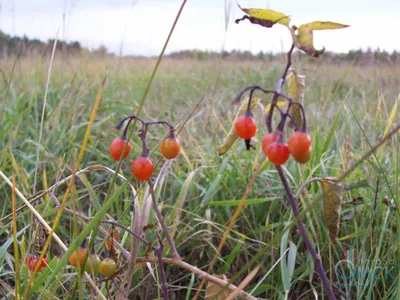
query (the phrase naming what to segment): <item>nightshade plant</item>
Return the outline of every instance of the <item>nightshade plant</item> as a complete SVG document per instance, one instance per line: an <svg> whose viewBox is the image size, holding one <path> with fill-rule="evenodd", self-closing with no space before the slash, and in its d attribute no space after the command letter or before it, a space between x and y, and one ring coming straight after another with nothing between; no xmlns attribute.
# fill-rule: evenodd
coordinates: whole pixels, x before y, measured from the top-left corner
<svg viewBox="0 0 400 300"><path fill-rule="evenodd" d="M262 142L262 149L266 156L276 168L287 195L288 200L297 221L298 229L314 262L314 266L320 277L329 299L336 299L335 295L319 256L316 251L308 235L303 222L299 215L299 210L290 185L281 167L289 158L290 153L299 164L306 164L312 156L311 138L307 133L306 117L303 105L299 100L298 93L291 93L290 88L288 96L280 92L289 72L295 77L295 84L299 79L297 73L291 68L292 60L292 53L296 47L311 56L317 57L323 53L324 49L316 50L313 45L313 30L336 29L349 27L338 23L318 21L302 25L298 28L290 25L290 17L282 13L271 10L261 9L243 9L239 6L246 14L243 18L235 20L237 24L246 19L255 24L270 28L277 24L285 25L290 31L293 41L292 45L287 54L287 62L281 77L277 82L275 90L266 89L257 85L247 86L235 98L234 103L239 103L245 93L249 92L248 102L243 104L246 108L244 114L238 115L234 122L235 132L228 136L220 150L220 155L226 152L235 141L239 137L245 140L247 150L251 149L251 138L256 134L256 123L251 112L253 93L257 91L273 95L271 103L267 106L265 120L267 132ZM278 123L274 128L272 123L274 111L279 114ZM290 129L294 130L287 143L285 143L285 133ZM286 109L281 108L284 105Z"/></svg>

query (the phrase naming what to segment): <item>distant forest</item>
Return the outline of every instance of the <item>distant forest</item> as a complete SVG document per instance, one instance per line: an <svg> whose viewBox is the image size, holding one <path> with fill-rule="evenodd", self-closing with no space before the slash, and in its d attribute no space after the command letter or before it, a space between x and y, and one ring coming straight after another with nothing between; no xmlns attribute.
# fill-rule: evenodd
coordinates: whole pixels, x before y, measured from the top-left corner
<svg viewBox="0 0 400 300"><path fill-rule="evenodd" d="M21 37L11 36L5 33L0 30L0 58L16 55L18 47L20 56L47 56L51 51L54 43L54 39L50 39L46 42L36 39L31 39L25 36ZM178 59L212 60L222 56L223 59L232 60L274 60L282 58L282 54L277 54L261 51L255 55L249 51L240 51L236 50L219 52L212 51L190 50L184 50L165 55L168 57ZM383 63L390 64L400 62L400 53L395 50L391 53L377 49L373 50L369 48L365 50L360 49L356 50L351 50L347 53L342 53L324 52L324 59L333 62L349 62L354 61L358 64ZM109 53L106 47L102 45L96 49L92 50L85 48L77 41L71 41L69 42L58 40L57 45L57 50L70 55L81 55L89 53L101 56L114 55ZM307 56L298 50L296 55L305 57ZM128 56L131 57L140 57L138 56Z"/></svg>

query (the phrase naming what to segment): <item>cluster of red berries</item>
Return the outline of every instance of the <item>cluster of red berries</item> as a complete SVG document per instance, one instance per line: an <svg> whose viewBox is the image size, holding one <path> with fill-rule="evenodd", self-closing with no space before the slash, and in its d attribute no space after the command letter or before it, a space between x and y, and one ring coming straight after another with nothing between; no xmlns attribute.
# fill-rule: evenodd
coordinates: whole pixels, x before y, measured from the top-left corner
<svg viewBox="0 0 400 300"><path fill-rule="evenodd" d="M119 129L125 120L130 119L123 133L121 138L117 138L112 141L110 148L110 154L113 159L117 161L127 158L131 150L131 145L127 141L126 135L127 129L132 119L138 119L142 124L141 136L143 144L143 151L141 155L133 160L131 164L131 169L134 176L141 181L147 180L152 176L154 169L154 164L152 160L147 157L148 150L145 141L147 129L147 126L157 124L167 124L170 128L170 134L162 142L160 146L160 153L167 159L172 159L178 156L180 152L180 143L174 134L175 130L169 123L163 121L157 122L145 122L135 116L131 116L122 120L117 127Z"/></svg>
<svg viewBox="0 0 400 300"><path fill-rule="evenodd" d="M262 143L262 150L268 158L274 165L279 166L285 163L289 159L290 153L298 163L305 164L310 160L312 154L311 137L304 131L295 131L289 138L287 144L283 142L283 138L281 134L271 133L267 133L264 137ZM255 135L257 128L256 122L250 113L246 113L238 118L235 124L236 133L241 139L249 140Z"/></svg>
<svg viewBox="0 0 400 300"><path fill-rule="evenodd" d="M32 271L32 272L38 267L37 271L39 272L40 271L45 267L48 265L48 258L46 257L39 261L39 257L35 255L28 254L25 259L25 262L30 271Z"/></svg>

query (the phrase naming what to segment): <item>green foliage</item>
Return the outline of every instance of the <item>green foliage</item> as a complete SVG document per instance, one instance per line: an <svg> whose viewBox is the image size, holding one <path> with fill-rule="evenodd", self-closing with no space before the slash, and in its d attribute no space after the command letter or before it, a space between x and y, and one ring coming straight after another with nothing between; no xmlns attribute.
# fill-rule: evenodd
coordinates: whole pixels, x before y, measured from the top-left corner
<svg viewBox="0 0 400 300"><path fill-rule="evenodd" d="M242 143L236 143L224 157L216 157L217 151L224 136L222 128L229 128L236 113L229 105L241 85L257 82L273 86L283 64L277 55L272 63L225 61L219 70L213 62L166 59L161 65L143 111L147 118L168 119L179 128L206 90L210 91L179 136L184 154L174 161L166 181L157 191L168 224L176 229L175 240L179 253L189 262L203 269L207 268L224 231L246 187L261 150L260 142L256 143L257 150L246 152ZM47 62L23 59L17 62L17 71L13 79L3 118L0 122L0 170L9 177L15 172L18 189L27 197L71 174L85 131L100 82L108 70L109 76L82 163L82 168L99 163L115 170L116 163L109 158L109 144L119 134L111 129L121 118L138 106L155 61L144 59L125 59L117 73L117 60L111 58L101 61L88 58L71 58L67 67L56 59L47 100L39 166L35 161ZM399 69L354 65L343 81L342 77L348 70L348 64L331 64L331 58L323 56L304 71L308 58L300 55L294 57L294 64L299 73L307 75L305 106L309 131L316 143L311 163L302 167L290 159L286 166L291 175L291 184L295 185L313 177L339 176L357 159L369 150L369 146L347 103L352 105L354 114L372 144L382 138L390 111L397 100ZM283 299L287 288L289 298L305 299L319 292L320 283L313 272L304 244L295 231L295 223L284 201L285 194L275 170L269 163L265 163L241 214L224 247L214 270L240 282L258 263L263 262L260 271L246 290L263 299ZM312 184L298 201L311 238L319 250L325 266L334 265L345 257L342 248L357 251L359 258L356 267L383 271L382 279L369 277L347 281L340 278L332 268L331 272L336 288L343 292L346 299L367 297L389 299L397 298L397 283L399 271L398 255L397 212L389 209L381 200L398 186L398 147L395 140L384 147L378 158L387 175L389 187L382 179L376 205L374 210L374 188L362 187L344 192L338 246L332 246L322 219L323 203L314 201L321 193L317 184ZM131 214L133 194L123 180L117 180L108 202L103 203L111 181L111 174L93 170L76 179L76 192L67 201L67 207L72 208L75 202L79 211L90 216L107 213L123 225L132 226L135 216ZM65 289L72 290L78 279L75 269L68 265L65 254L53 243L49 254L50 268L37 276L30 298L65 297ZM192 299L200 279L172 265L165 265L167 281L181 288L173 291L176 299ZM77 218L77 236L73 229L73 217L65 212L56 232L73 251L95 225ZM21 253L33 253L34 249L32 214L25 208L18 212L17 222ZM365 179L373 187L381 173L373 162L360 165L345 181L345 186ZM147 268L143 267L136 272L135 289L139 295L156 298L158 292L147 289L155 283ZM3 247L0 280L14 287L13 247ZM50 197L43 197L32 204L50 224L57 212ZM0 219L11 213L11 188L0 180ZM159 158L158 147L165 135L164 131L151 130L147 136L154 162ZM10 238L11 218L1 220L0 244L5 245ZM122 172L142 195L143 191L130 175L130 165L128 160L122 164ZM30 276L21 260L21 290L25 289ZM95 250L103 258L107 256L102 245L103 239L100 234L95 242ZM12 62L4 60L4 82L10 79ZM138 155L141 147L140 138L133 136L131 151ZM121 243L127 249L131 243L131 236L122 234ZM67 185L62 185L53 191L60 201ZM84 283L82 299L88 299L94 295ZM345 204L358 196L365 200L357 206ZM154 229L144 232L147 239L156 240ZM33 187L35 167L39 169L37 187ZM255 107L255 115L262 116L264 109ZM282 265L278 260L288 247ZM0 91L0 99L4 98L6 91L3 87ZM144 257L146 250L144 246L138 254ZM113 293L117 287L110 283L110 289ZM365 289L354 286L359 281ZM106 296L105 283L100 286ZM381 261L373 263L376 254ZM385 278L385 269L392 275ZM256 139L263 139L260 131ZM17 208L23 204L17 199ZM152 214L149 221L156 222ZM212 92L218 78L217 88Z"/></svg>

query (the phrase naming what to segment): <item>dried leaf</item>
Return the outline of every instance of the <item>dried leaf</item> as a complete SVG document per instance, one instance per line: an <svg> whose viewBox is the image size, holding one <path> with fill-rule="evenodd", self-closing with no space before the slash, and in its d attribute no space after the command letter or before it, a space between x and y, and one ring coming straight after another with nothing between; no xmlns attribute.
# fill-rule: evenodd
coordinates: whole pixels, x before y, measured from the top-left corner
<svg viewBox="0 0 400 300"><path fill-rule="evenodd" d="M328 21L324 22L320 21L316 21L314 22L308 23L301 25L298 29L296 26L292 26L291 29L292 37L296 47L302 50L311 56L316 57L324 53L325 47L320 50L316 50L314 47L313 36L313 30L339 29L349 27L349 25L342 24ZM297 34L295 33L297 29Z"/></svg>
<svg viewBox="0 0 400 300"><path fill-rule="evenodd" d="M291 20L290 17L280 12L268 9L247 8L243 8L236 2L239 8L244 12L249 15L235 21L238 24L241 20L248 19L251 23L260 25L264 27L270 28L277 23L285 26L289 28L289 24Z"/></svg>
<svg viewBox="0 0 400 300"><path fill-rule="evenodd" d="M320 183L324 194L323 201L323 212L325 225L327 226L332 243L336 243L339 233L340 219L340 215L342 208L342 200L344 188L343 184L337 181L336 177L329 177L327 178L321 178Z"/></svg>
<svg viewBox="0 0 400 300"><path fill-rule="evenodd" d="M271 27L276 23L281 24L288 27L291 20L290 17L280 12L268 9L260 9L252 8L248 9L244 8L242 10L253 18L260 21L259 22L262 24L256 23L262 26L270 28Z"/></svg>
<svg viewBox="0 0 400 300"><path fill-rule="evenodd" d="M247 96L242 102L240 106L236 116L228 133L228 134L224 140L222 145L219 149L218 153L221 155L225 154L232 146L236 141L239 138L236 134L235 126L234 125L237 119L240 115L244 114L247 109L247 107L249 99ZM254 97L252 100L251 104L251 108L252 110L259 101L260 101L260 97Z"/></svg>
<svg viewBox="0 0 400 300"><path fill-rule="evenodd" d="M305 75L299 75L294 69L290 69L286 78L286 82L288 87L288 96L292 98L293 100L302 104L304 103L305 78ZM291 128L301 128L303 124L302 123L302 117L299 105L292 105L289 111L292 117L288 125Z"/></svg>
<svg viewBox="0 0 400 300"><path fill-rule="evenodd" d="M224 300L228 298L230 293L231 292L227 289L226 289L217 296L216 296L223 287L213 282L209 281L208 282L205 293L205 299L214 300ZM223 275L213 275L213 276L228 282L227 276Z"/></svg>

